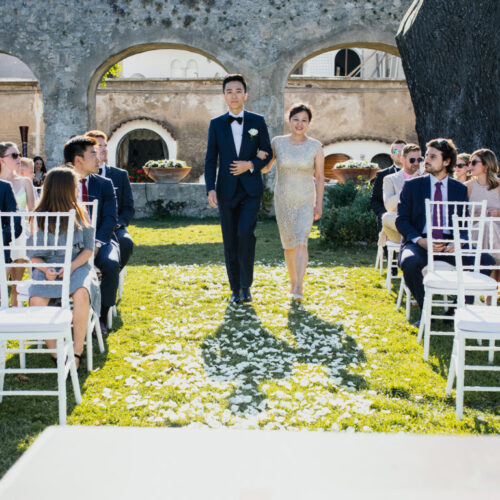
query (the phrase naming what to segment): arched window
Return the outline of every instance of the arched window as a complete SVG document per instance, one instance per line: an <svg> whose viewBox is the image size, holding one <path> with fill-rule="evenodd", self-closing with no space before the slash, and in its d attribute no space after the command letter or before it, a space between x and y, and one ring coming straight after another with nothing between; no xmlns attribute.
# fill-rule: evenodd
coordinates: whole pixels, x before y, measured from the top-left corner
<svg viewBox="0 0 500 500"><path fill-rule="evenodd" d="M356 68L360 67L361 62L360 58L354 50L348 49L342 49L338 51L335 57L335 76L342 76L361 77L361 70ZM351 75L352 72L357 69L358 70Z"/></svg>
<svg viewBox="0 0 500 500"><path fill-rule="evenodd" d="M171 63L171 77L174 78L182 78L185 76L184 73L181 62L179 59L174 59Z"/></svg>
<svg viewBox="0 0 500 500"><path fill-rule="evenodd" d="M190 59L187 64L186 71L186 78L197 78L199 75L198 66L197 62L193 59Z"/></svg>

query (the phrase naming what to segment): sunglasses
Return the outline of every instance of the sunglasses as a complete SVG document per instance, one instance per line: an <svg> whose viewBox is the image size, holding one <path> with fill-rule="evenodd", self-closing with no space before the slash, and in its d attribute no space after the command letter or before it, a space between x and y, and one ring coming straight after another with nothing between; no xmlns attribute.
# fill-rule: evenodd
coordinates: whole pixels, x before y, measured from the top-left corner
<svg viewBox="0 0 500 500"><path fill-rule="evenodd" d="M20 153L14 152L13 153L7 154L2 157L4 158L9 157L9 156L13 158L13 159L17 159L21 156Z"/></svg>
<svg viewBox="0 0 500 500"><path fill-rule="evenodd" d="M469 163L473 166L475 166L477 164L482 164L482 161L480 160L473 160Z"/></svg>
<svg viewBox="0 0 500 500"><path fill-rule="evenodd" d="M457 163L456 166L456 168L462 168L467 167L467 164L465 163Z"/></svg>
<svg viewBox="0 0 500 500"><path fill-rule="evenodd" d="M397 155L401 154L401 150L395 149L393 149L392 152L392 154Z"/></svg>
<svg viewBox="0 0 500 500"><path fill-rule="evenodd" d="M422 157L418 157L420 158L411 158L408 160L410 164L412 164L416 162L420 163L421 162L425 159Z"/></svg>

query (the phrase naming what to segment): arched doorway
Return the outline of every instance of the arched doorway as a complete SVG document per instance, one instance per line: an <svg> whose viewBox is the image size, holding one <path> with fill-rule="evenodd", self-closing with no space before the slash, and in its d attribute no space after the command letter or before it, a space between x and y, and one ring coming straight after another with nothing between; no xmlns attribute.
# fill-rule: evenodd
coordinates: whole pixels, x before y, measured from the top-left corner
<svg viewBox="0 0 500 500"><path fill-rule="evenodd" d="M389 154L383 153L379 153L371 158L371 162L373 163L377 163L381 169L383 169L391 166L393 162Z"/></svg>
<svg viewBox="0 0 500 500"><path fill-rule="evenodd" d="M166 159L177 159L177 143L171 134L162 124L146 119L135 119L122 124L110 135L108 143L108 157L118 168L125 168L131 166L140 167L149 160Z"/></svg>

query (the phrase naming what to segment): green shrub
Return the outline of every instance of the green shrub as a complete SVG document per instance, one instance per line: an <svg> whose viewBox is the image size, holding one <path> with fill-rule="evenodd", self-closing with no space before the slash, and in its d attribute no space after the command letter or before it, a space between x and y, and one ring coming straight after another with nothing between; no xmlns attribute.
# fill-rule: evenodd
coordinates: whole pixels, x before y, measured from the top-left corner
<svg viewBox="0 0 500 500"><path fill-rule="evenodd" d="M356 186L351 182L344 184L338 184L328 191L327 198L327 205L319 225L320 233L323 240L331 244L342 245L350 245L358 242L375 243L378 238L377 219L370 206L370 197L371 191L368 186Z"/></svg>

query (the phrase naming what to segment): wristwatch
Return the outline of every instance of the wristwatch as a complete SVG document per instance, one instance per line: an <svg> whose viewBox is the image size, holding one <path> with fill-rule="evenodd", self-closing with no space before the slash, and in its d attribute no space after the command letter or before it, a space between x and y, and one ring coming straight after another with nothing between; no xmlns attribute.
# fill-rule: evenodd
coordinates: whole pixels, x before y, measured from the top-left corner
<svg viewBox="0 0 500 500"><path fill-rule="evenodd" d="M95 245L99 250L103 245L103 243L99 241L97 241L96 240Z"/></svg>

